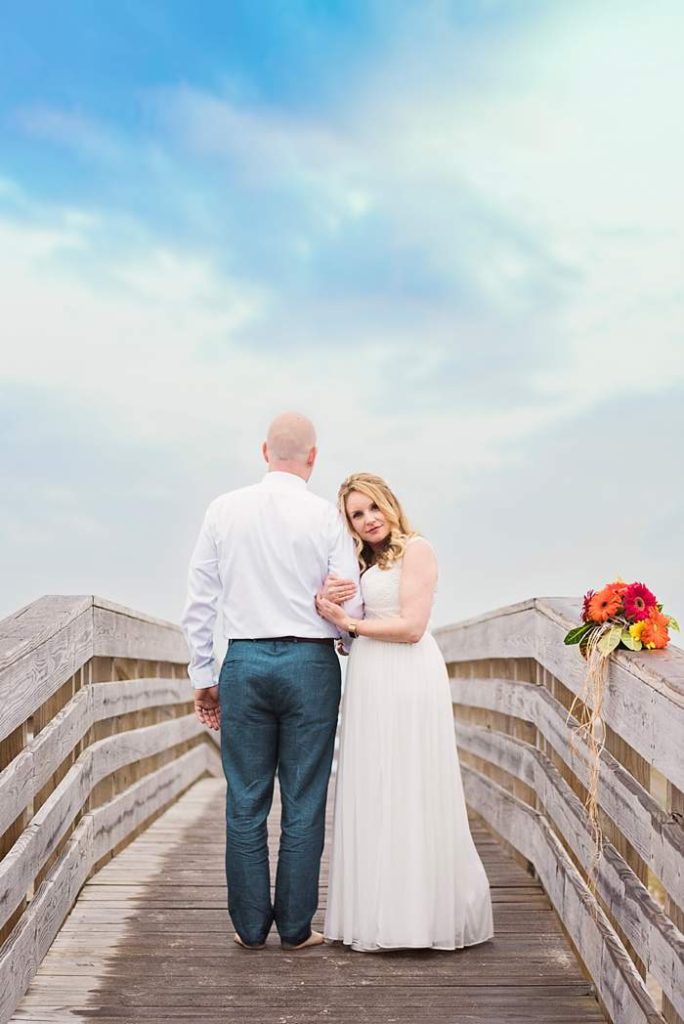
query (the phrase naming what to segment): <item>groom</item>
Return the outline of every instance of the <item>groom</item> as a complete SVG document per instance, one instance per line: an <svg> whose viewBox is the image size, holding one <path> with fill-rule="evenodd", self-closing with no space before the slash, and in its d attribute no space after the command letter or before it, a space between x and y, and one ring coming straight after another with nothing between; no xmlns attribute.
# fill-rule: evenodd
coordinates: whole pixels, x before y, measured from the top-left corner
<svg viewBox="0 0 684 1024"><path fill-rule="evenodd" d="M340 696L340 665L334 648L337 629L317 615L314 598L329 573L343 579L336 583L335 600L346 599L345 608L351 617L362 616L358 567L351 538L334 506L306 489L318 454L313 423L297 413L283 413L272 422L261 450L269 470L260 483L220 495L207 509L190 564L187 601L181 621L190 650L189 674L195 689L195 710L201 722L221 732L221 755L227 783L226 814L226 868L229 910L240 946L261 949L274 920L284 949L297 949L322 943L324 937L310 928L318 903L319 870L324 838L326 799ZM282 799L281 833L274 902L270 890L267 823L277 771ZM216 686L213 669L213 637L217 608L221 609L224 636L230 641Z"/></svg>

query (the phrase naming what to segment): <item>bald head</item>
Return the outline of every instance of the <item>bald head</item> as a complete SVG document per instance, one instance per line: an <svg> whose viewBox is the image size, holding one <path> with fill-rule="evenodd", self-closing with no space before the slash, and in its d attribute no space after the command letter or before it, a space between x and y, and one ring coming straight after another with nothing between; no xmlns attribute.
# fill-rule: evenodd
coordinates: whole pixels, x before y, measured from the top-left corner
<svg viewBox="0 0 684 1024"><path fill-rule="evenodd" d="M316 439L315 428L309 419L297 412L285 412L276 417L269 426L266 442L263 447L264 456L272 470L283 469L308 478L312 470L316 452Z"/></svg>

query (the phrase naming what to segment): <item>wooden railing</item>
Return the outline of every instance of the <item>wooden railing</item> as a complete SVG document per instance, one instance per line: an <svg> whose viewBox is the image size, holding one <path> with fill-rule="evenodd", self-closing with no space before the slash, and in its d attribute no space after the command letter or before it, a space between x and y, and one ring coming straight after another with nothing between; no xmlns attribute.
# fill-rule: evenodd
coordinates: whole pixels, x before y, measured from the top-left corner
<svg viewBox="0 0 684 1024"><path fill-rule="evenodd" d="M563 635L576 618L578 602L538 598L436 632L452 678L456 734L468 803L542 882L613 1024L684 1022L682 967L684 816L684 652L616 653L611 658L604 712L608 738L602 758L599 795L605 843L594 899L586 883L592 839L584 806L589 763L581 742L569 744L577 722L567 720L571 701L582 685L585 664L576 649L563 646ZM0 1024L9 1019L87 878L203 774L222 775L216 737L194 719L186 671L187 651L179 628L96 598L45 597L0 623Z"/></svg>
<svg viewBox="0 0 684 1024"><path fill-rule="evenodd" d="M192 712L192 690L186 674L187 652L180 628L88 595L84 597L44 597L0 623L0 1023L9 1019L87 878L142 830L188 787L204 774L223 775L214 735L199 723Z"/></svg>
<svg viewBox="0 0 684 1024"><path fill-rule="evenodd" d="M592 854L591 829L584 805L589 774L587 749L576 733L578 722L567 713L583 681L586 665L575 647L564 647L563 635L577 620L579 600L534 599L435 632L452 678L455 725L467 802L540 879L613 1024L682 1023L684 1016L684 928L684 652L677 649L642 653L618 652L611 656L603 715L607 737L600 768L599 799L602 830L606 841L596 880L596 900L586 882Z"/></svg>

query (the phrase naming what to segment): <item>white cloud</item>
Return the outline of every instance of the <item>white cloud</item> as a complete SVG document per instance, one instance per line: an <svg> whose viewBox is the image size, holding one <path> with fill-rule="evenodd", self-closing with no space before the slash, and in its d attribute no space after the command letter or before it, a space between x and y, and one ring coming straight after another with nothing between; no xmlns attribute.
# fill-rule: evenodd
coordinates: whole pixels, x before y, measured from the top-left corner
<svg viewBox="0 0 684 1024"><path fill-rule="evenodd" d="M516 32L487 38L472 57L467 50L472 41L435 6L418 26L407 17L394 51L350 86L347 104L318 119L256 106L241 106L219 96L186 88L166 91L159 100L177 137L193 152L239 165L244 182L259 182L305 199L314 220L293 243L294 250L313 261L327 233L335 233L372 211L388 263L406 251L457 296L460 289L503 322L516 317L557 351L557 369L542 368L532 376L543 398L564 395L578 410L608 394L658 389L684 377L678 349L684 308L680 285L684 208L680 201L684 156L676 98L684 89L684 66L677 56L675 27L681 17L675 4L647 13L639 5L631 7L582 4L569 9L558 6Z"/></svg>
<svg viewBox="0 0 684 1024"><path fill-rule="evenodd" d="M6 346L0 371L0 380L9 384L45 386L73 398L78 404L97 404L121 420L121 432L172 438L192 430L193 422L216 425L217 414L210 400L215 386L216 351L230 353L233 334L261 311L263 299L257 288L240 287L219 275L208 261L150 243L146 249L103 257L88 230L85 216L78 226L67 227L57 215L52 223L26 225L15 221L0 222L0 278L2 282ZM257 368L254 357L236 352L231 366L232 386L252 380ZM188 421L187 411L195 406L195 415Z"/></svg>
<svg viewBox="0 0 684 1024"><path fill-rule="evenodd" d="M127 154L127 147L123 140L117 138L114 133L100 122L79 112L65 111L41 104L20 108L15 114L15 121L25 133L35 138L67 147L86 157L109 164L123 160Z"/></svg>
<svg viewBox="0 0 684 1024"><path fill-rule="evenodd" d="M230 273L207 245L175 242L133 214L48 205L7 179L0 179L0 195L16 212L0 220L0 283L5 327L0 379L6 388L43 390L73 409L82 429L117 439L131 464L141 448L129 538L155 519L166 488L187 487L179 502L191 520L199 498L259 474L258 441L272 412L299 406L319 422L322 457L313 484L332 496L341 477L358 468L382 472L396 485L420 526L434 531L445 555L440 620L467 613L457 581L461 570L478 609L548 589L570 558L565 544L590 497L599 523L621 507L620 531L609 544L612 559L629 548L641 573L655 566L669 585L669 536L645 535L640 506L631 503L630 459L623 456L613 476L595 436L626 449L625 423L612 438L603 408L661 427L651 411L683 379L681 263L683 154L675 98L683 77L670 24L656 12L617 18L587 4L561 9L469 55L468 43L432 9L432 34L400 32L396 51L351 85L345 106L319 117L239 104L189 87L159 93L154 102L165 133L140 151L151 181L178 189L178 204L205 229L218 198L203 186L204 161L221 168L236 197L257 194L286 209L297 275L240 262L240 245L230 236ZM24 115L29 130L120 168L128 144L96 123L43 109ZM40 491L32 480L33 496L63 524L75 517L80 484ZM592 523L578 535L585 555L565 578L577 589L602 550ZM167 468L146 494L145 464L156 449L177 458L177 479ZM93 538L114 528L105 512L83 511L82 532ZM437 284L437 299L401 290L412 271ZM163 587L155 609L149 588L137 604L172 615ZM680 502L680 482L674 473L658 500ZM509 558L509 502L522 551ZM561 466L543 442L557 437L569 455ZM125 569L102 561L101 578L125 581ZM260 231L267 250L273 229L267 219L242 229ZM389 270L380 283L364 280L367 266ZM382 291L401 263L400 285ZM565 441L581 427L582 446ZM136 604L135 592L110 595ZM561 478L563 501L551 500ZM543 479L529 499L537 470ZM39 536L40 520L25 525ZM21 534L21 512L11 522ZM638 454L647 469L647 445Z"/></svg>
<svg viewBox="0 0 684 1024"><path fill-rule="evenodd" d="M423 346L418 367L409 365L418 353L406 348L398 361L391 334L381 334L358 354L356 365L346 362L343 349L319 336L318 344L271 349L250 347L244 334L253 324L269 324L271 296L265 289L229 279L207 258L187 255L150 240L145 249L136 235L132 252L101 253L90 224L101 234L103 221L71 210L67 219L58 209L49 220L41 207L41 222L0 221L0 268L7 335L0 379L4 384L47 388L85 410L95 406L123 436L159 440L189 448L209 437L219 451L227 431L232 446L244 442L251 451L254 430L261 429L272 411L284 405L299 405L325 417L331 434L339 431L357 451L365 447L376 459L404 434L414 454L442 435L467 436L469 444L453 446L448 461L464 469L496 464L498 443L528 433L563 412L558 405L531 410L516 403L498 415L457 408L428 417L393 407L392 395L384 395L385 413L378 407L378 384L391 369L398 388L406 387L410 379L428 389L444 357L443 349ZM339 402L330 403L330 391L340 394Z"/></svg>

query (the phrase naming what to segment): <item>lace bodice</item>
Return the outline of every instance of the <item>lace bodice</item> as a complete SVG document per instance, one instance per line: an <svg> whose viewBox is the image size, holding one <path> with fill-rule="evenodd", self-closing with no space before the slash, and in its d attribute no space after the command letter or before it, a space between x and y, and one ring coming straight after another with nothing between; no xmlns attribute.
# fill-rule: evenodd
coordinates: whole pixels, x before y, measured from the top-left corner
<svg viewBox="0 0 684 1024"><path fill-rule="evenodd" d="M367 618L384 618L398 616L400 612L400 602L399 597L402 561L395 563L386 570L382 570L376 565L371 566L361 577L361 592L364 602L365 611L363 615ZM421 538L411 538L408 543Z"/></svg>
<svg viewBox="0 0 684 1024"><path fill-rule="evenodd" d="M388 570L382 570L376 565L370 567L361 578L361 592L364 600L365 618L383 618L396 616L400 614L399 591L401 572L401 562L392 565Z"/></svg>

